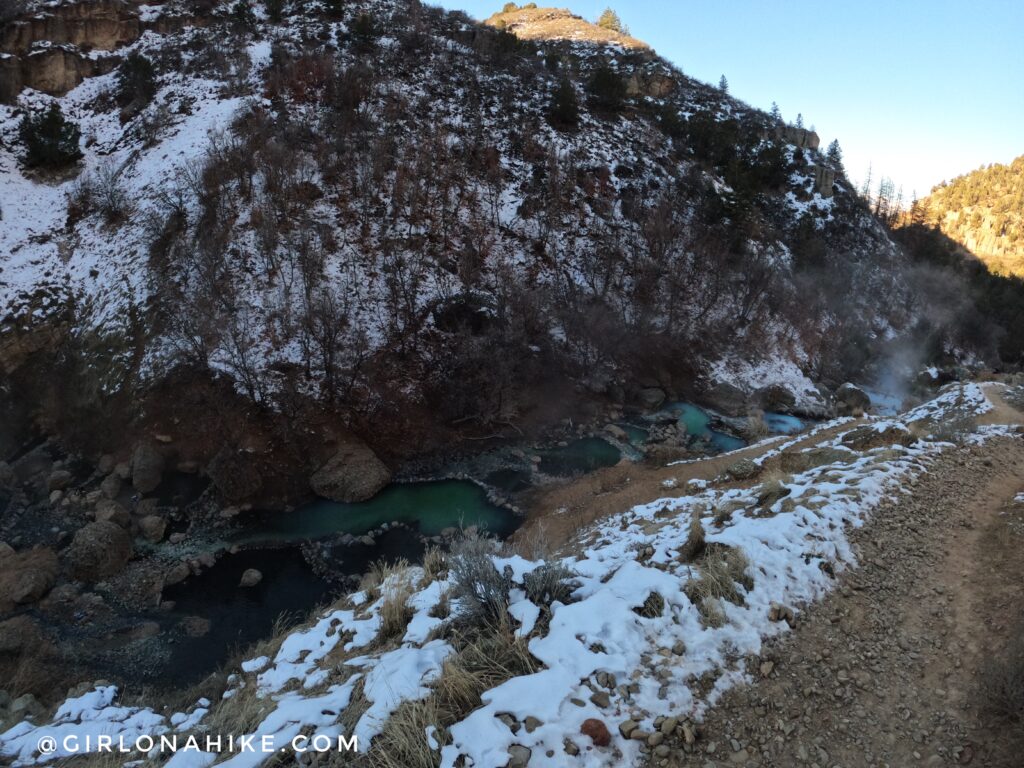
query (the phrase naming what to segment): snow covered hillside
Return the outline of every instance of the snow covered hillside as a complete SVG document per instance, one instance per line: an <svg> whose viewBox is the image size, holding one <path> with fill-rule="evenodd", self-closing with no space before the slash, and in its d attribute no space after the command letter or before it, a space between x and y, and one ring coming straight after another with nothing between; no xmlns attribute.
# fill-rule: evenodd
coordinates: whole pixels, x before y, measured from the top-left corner
<svg viewBox="0 0 1024 768"><path fill-rule="evenodd" d="M844 177L816 148L816 139L689 77L648 51L564 41L527 41L415 2L364 0L352 3L279 9L239 4L146 6L144 32L114 53L123 64L56 97L26 87L12 104L0 105L0 303L5 341L49 323L88 369L107 393L156 382L176 367L231 379L246 398L287 410L289 397L311 397L364 415L407 402L445 419L492 423L514 420L531 407L530 387L555 373L580 382L623 375L677 389L698 380L726 357L753 360L753 370L775 370L763 361L784 360L814 380L840 382L869 362L864 347L900 336L916 316L901 256L881 226L862 209ZM24 167L21 120L54 102L80 128L82 161L57 173ZM152 86L125 96L126 84L148 65L152 64ZM24 363L10 352L8 369Z"/></svg>

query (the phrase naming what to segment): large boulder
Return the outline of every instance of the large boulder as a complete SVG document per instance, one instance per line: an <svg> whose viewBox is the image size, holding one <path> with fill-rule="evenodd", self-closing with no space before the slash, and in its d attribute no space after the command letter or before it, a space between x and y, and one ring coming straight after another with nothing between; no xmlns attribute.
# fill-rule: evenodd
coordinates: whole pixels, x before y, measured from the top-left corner
<svg viewBox="0 0 1024 768"><path fill-rule="evenodd" d="M704 400L710 408L728 416L741 416L746 415L749 405L747 396L743 390L736 386L725 382L718 382L704 394Z"/></svg>
<svg viewBox="0 0 1024 768"><path fill-rule="evenodd" d="M127 532L115 523L108 521L101 521L88 524L77 531L65 555L70 574L75 579L88 582L96 582L115 574L123 568L132 555L131 537Z"/></svg>
<svg viewBox="0 0 1024 768"><path fill-rule="evenodd" d="M840 415L850 415L862 413L868 410L871 404L870 398L863 390L851 383L845 383L836 391L835 396L837 406L837 410Z"/></svg>
<svg viewBox="0 0 1024 768"><path fill-rule="evenodd" d="M788 413L795 407L796 397L788 388L780 384L771 384L756 391L754 397L755 401L762 410Z"/></svg>
<svg viewBox="0 0 1024 768"><path fill-rule="evenodd" d="M391 471L364 442L350 436L342 442L331 459L311 476L310 483L313 490L317 495L342 503L353 503L366 500L372 497L391 481Z"/></svg>
<svg viewBox="0 0 1024 768"><path fill-rule="evenodd" d="M56 553L50 548L38 547L31 550L7 554L0 559L0 613L11 611L15 606L28 604L40 600L54 586L58 572L58 561Z"/></svg>
<svg viewBox="0 0 1024 768"><path fill-rule="evenodd" d="M761 473L762 467L751 460L746 458L737 460L726 468L726 474L731 478L735 480L746 480L754 478Z"/></svg>
<svg viewBox="0 0 1024 768"><path fill-rule="evenodd" d="M262 487L262 475L251 454L225 446L215 455L206 468L206 473L220 494L229 501L240 501L256 495Z"/></svg>
<svg viewBox="0 0 1024 768"><path fill-rule="evenodd" d="M142 442L136 447L132 457L131 468L132 484L137 491L144 494L152 492L160 485L165 465L164 458L156 446L149 442Z"/></svg>

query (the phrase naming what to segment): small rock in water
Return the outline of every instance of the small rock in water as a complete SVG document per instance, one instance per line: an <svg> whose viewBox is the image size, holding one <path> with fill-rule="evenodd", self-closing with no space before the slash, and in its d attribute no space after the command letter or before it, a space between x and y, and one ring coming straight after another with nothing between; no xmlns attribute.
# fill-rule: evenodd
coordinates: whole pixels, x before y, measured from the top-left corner
<svg viewBox="0 0 1024 768"><path fill-rule="evenodd" d="M250 568L244 571L240 580L239 585L240 587L247 588L257 585L263 579L263 574L258 569Z"/></svg>

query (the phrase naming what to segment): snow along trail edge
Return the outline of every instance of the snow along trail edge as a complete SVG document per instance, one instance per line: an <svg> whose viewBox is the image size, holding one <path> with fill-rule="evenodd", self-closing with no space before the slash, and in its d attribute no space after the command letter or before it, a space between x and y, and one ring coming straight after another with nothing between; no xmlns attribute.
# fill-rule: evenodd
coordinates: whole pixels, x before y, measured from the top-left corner
<svg viewBox="0 0 1024 768"><path fill-rule="evenodd" d="M727 689L747 681L744 658L759 653L764 640L789 629L771 608L781 604L794 612L828 592L836 583L833 574L858 565L845 532L862 525L879 503L928 469L929 461L953 444L921 439L909 446L883 445L782 480L789 495L759 509L758 486L731 490L700 489L693 495L653 501L612 517L581 535L581 553L562 560L577 575L571 604L554 603L546 634L532 634L540 610L526 598L522 579L541 563L518 557L494 557L497 569L510 571L514 584L509 611L543 668L531 675L516 677L482 694L483 705L448 730L449 738L441 738L441 766L455 766L460 757L476 768L505 767L513 744L531 750L530 766L609 766L639 763L641 741L623 737L616 726L627 719L647 733L658 716L698 719ZM369 708L354 726L364 752L390 715L404 701L427 697L452 646L427 637L447 620L430 615L448 587L447 580L429 581L418 567L402 576L418 587L409 602L414 614L398 649L370 652L335 666L327 660L332 651L372 648L381 624L380 613L388 588L372 603L363 592L347 598L348 607L327 612L312 625L289 634L274 657L246 661L226 699L250 685L275 706L252 733L283 747L299 732L335 736L342 732L341 717L360 679ZM149 710L113 706L113 691L66 701L49 725L20 724L0 736L0 754L15 758L15 765L37 764L63 756L60 751L41 757L34 752L40 736L77 729L111 734L163 733L182 721L201 734L201 716L175 715L169 723ZM700 515L707 543L742 549L751 588L736 584L742 604L718 603L726 621L719 627L707 627L684 588L701 573L681 557L693 513ZM922 414L936 421L991 411L983 388L971 384L947 389L932 401L901 417L872 420L881 436L884 427L904 431ZM598 749L579 730L588 717L603 720L613 735L610 746ZM173 766L209 766L216 756L194 752L177 754ZM272 756L256 754L230 756L223 764L256 768ZM654 592L663 599L661 614L646 619L637 612ZM500 715L539 720L538 727L512 729ZM1007 426L981 427L972 439L978 441L1009 432ZM609 694L607 708L590 701L596 690ZM842 433L821 443L843 450ZM606 689L597 684L598 674L617 682ZM567 739L580 750L577 756L566 754Z"/></svg>

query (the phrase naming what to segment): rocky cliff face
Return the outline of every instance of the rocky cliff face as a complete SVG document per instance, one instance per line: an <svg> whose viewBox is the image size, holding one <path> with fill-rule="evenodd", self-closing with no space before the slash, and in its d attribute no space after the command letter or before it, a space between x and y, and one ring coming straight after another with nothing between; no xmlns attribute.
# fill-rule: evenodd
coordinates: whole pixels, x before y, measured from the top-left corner
<svg viewBox="0 0 1024 768"><path fill-rule="evenodd" d="M188 13L186 8L174 13L144 12L141 6L121 0L97 0L93 2L71 3L43 7L3 26L0 30L0 103L13 103L25 87L51 95L63 95L87 78L110 72L120 60L114 52L137 41L145 30L165 34L190 25L203 23L203 19ZM103 51L112 55L97 54Z"/></svg>

